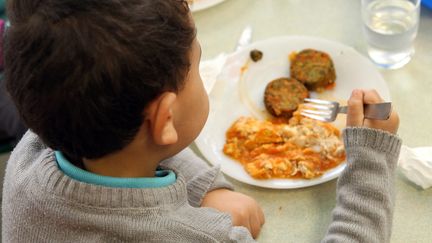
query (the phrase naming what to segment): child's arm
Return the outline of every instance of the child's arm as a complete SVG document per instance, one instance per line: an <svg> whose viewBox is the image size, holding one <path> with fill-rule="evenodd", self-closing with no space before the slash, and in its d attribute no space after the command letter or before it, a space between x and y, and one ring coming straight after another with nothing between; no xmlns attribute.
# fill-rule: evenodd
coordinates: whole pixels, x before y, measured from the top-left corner
<svg viewBox="0 0 432 243"><path fill-rule="evenodd" d="M390 242L394 203L394 180L397 161L401 144L401 140L393 134L397 131L399 120L397 115L394 111L389 120L385 121L379 121L363 120L363 103L381 103L379 95L374 91L357 91L353 92L349 102L347 122L348 127L344 132L344 139L347 156L347 166L339 178L337 186L337 204L332 214L333 219L326 235L322 242Z"/></svg>
<svg viewBox="0 0 432 243"><path fill-rule="evenodd" d="M253 198L237 192L232 191L232 186L225 179L220 170L219 166L215 167L211 167L188 148L170 159L162 162L160 165L172 168L181 173L186 178L189 203L195 207L208 207L213 208L231 215L233 226L242 226L249 230L250 234L254 237L257 237L264 222L264 215L261 208Z"/></svg>
<svg viewBox="0 0 432 243"><path fill-rule="evenodd" d="M202 207L207 207L214 208L222 212L230 213L232 220L233 226L243 226L249 231L253 238L257 238L265 221L264 213L261 208L256 201L252 198L246 195L236 192L224 189L219 189L210 192L205 196L202 203Z"/></svg>

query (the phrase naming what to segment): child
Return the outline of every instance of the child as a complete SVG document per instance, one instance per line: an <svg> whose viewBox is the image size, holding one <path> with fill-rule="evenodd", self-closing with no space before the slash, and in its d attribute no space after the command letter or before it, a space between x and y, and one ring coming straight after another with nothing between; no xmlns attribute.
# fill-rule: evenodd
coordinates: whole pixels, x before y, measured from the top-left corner
<svg viewBox="0 0 432 243"><path fill-rule="evenodd" d="M116 238L126 241L170 240L180 232L185 237L194 237L198 240L217 239L223 240L227 235L218 235L212 224L224 222L226 226L231 224L230 216L208 209L190 207L212 207L231 214L234 225L244 225L256 236L263 222L262 211L252 198L224 189L232 187L225 182L218 168L209 168L186 148L198 134L207 118L208 102L198 72L200 48L195 38L195 30L186 4L179 1L79 1L33 1L16 0L8 2L11 25L7 32L6 45L6 73L9 91L24 119L34 133L28 133L11 156L5 181L3 216L3 242L49 241L103 241ZM219 199L226 203L220 206Z"/></svg>
<svg viewBox="0 0 432 243"><path fill-rule="evenodd" d="M186 148L200 132L208 116L208 100L198 73L200 48L195 36L195 30L185 2L178 0L82 0L58 0L54 1L10 0L8 8L11 25L6 38L6 73L8 89L31 132L27 133L12 154L8 163L4 187L2 237L4 242L228 242L252 242L264 222L263 213L255 201L243 195L224 189L231 187L223 180L218 168L208 168ZM392 207L392 182L395 162L400 144L399 139L387 132L363 128L348 128L345 135L349 163L338 184L338 203L325 241L388 241L391 227ZM370 92L356 91L351 99L348 126L363 126L363 102L377 102L378 96ZM389 122L366 124L375 128L390 127L394 133L397 129L397 119L393 117ZM362 183L362 179L369 179L368 183Z"/></svg>

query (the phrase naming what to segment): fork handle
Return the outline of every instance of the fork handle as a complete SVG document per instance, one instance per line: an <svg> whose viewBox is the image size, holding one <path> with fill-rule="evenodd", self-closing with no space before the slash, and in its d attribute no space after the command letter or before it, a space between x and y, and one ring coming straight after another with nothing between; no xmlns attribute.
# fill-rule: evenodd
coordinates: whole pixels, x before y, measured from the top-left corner
<svg viewBox="0 0 432 243"><path fill-rule="evenodd" d="M391 102L384 102L386 103L368 104L364 104L364 118L367 119L381 120L385 120L389 119L391 112ZM338 113L342 113L347 114L347 106L343 106L339 107Z"/></svg>

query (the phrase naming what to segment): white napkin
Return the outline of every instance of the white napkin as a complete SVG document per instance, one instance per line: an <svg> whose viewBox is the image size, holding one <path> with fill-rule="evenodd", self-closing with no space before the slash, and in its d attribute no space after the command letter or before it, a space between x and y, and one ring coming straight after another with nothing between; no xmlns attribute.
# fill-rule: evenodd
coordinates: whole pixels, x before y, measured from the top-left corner
<svg viewBox="0 0 432 243"><path fill-rule="evenodd" d="M210 60L202 61L200 64L199 69L200 67L200 72L204 85L205 88L208 94L209 94L213 87L216 81L217 77L220 73L225 63L227 58L227 54L221 53L223 54L219 54L216 58Z"/></svg>
<svg viewBox="0 0 432 243"><path fill-rule="evenodd" d="M398 165L402 173L410 180L424 189L426 189L432 186L432 147L426 147L410 148L403 145L401 149Z"/></svg>

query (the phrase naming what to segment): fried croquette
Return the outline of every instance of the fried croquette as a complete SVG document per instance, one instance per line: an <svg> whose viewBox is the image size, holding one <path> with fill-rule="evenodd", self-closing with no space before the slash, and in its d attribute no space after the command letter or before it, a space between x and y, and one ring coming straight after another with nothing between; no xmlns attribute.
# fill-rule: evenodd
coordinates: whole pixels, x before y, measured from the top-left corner
<svg viewBox="0 0 432 243"><path fill-rule="evenodd" d="M293 112L298 108L298 105L302 103L305 98L309 97L309 93L306 87L300 82L292 78L280 78L275 80L274 80L267 84L264 95L264 101L266 109L273 115L277 117L281 117L288 118L292 117Z"/></svg>
<svg viewBox="0 0 432 243"><path fill-rule="evenodd" d="M311 49L305 49L295 55L291 63L290 69L291 77L296 79L304 84L309 90L316 91L321 91L329 87L333 86L336 79L336 75L334 65L332 60L328 54L323 52Z"/></svg>

